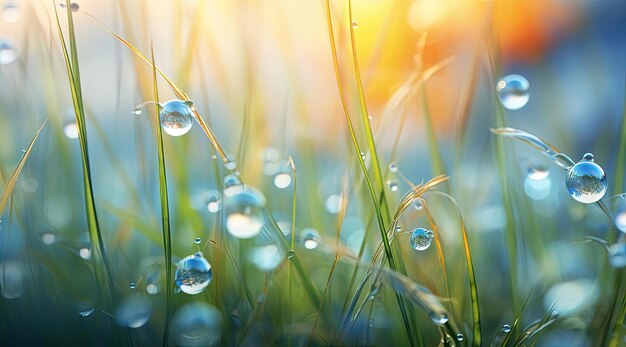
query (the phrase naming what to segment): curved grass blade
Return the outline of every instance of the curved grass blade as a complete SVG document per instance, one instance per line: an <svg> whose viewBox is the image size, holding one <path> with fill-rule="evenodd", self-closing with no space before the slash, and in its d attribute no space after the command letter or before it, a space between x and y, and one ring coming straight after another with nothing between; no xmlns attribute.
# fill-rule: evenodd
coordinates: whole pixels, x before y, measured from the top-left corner
<svg viewBox="0 0 626 347"><path fill-rule="evenodd" d="M156 142L158 158L159 185L161 212L162 233L162 237L165 261L166 303L166 308L164 329L163 336L163 346L169 345L169 323L171 311L172 279L172 249L171 244L170 221L168 195L167 180L163 142L162 128L160 125L159 107L155 107L156 133ZM151 42L151 59L154 97L157 105L159 102L158 88L153 46Z"/></svg>
<svg viewBox="0 0 626 347"><path fill-rule="evenodd" d="M522 333L515 342L513 346L523 346L526 341L532 337L543 331L557 321L559 315L554 312L549 312L544 318L532 324L522 332Z"/></svg>
<svg viewBox="0 0 626 347"><path fill-rule="evenodd" d="M17 166L3 188L2 193L0 196L0 215L1 215L14 189L17 182L19 176L26 162L32 151L32 149L42 130L47 123L48 119L46 118L34 136L30 143L24 151L20 160Z"/></svg>

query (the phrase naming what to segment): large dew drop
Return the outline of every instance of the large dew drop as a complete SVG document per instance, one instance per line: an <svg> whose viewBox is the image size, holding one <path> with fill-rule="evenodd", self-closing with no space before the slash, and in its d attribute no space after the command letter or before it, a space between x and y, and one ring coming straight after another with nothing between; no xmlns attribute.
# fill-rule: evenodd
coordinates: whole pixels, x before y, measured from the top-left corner
<svg viewBox="0 0 626 347"><path fill-rule="evenodd" d="M177 346L213 346L218 345L221 338L221 333L222 315L218 309L204 302L191 302L180 307L175 313L172 319L171 332Z"/></svg>
<svg viewBox="0 0 626 347"><path fill-rule="evenodd" d="M192 101L172 100L162 105L160 112L160 121L163 129L168 135L175 136L180 136L186 134L192 128L193 122Z"/></svg>
<svg viewBox="0 0 626 347"><path fill-rule="evenodd" d="M212 278L212 271L211 266L208 261L204 258L200 252L183 259L178 263L175 278L176 285L185 293L193 295L198 294L205 290Z"/></svg>
<svg viewBox="0 0 626 347"><path fill-rule="evenodd" d="M520 75L515 74L511 74L500 79L497 83L496 88L500 101L505 108L511 110L517 110L525 106L529 99L529 83L527 79Z"/></svg>
<svg viewBox="0 0 626 347"><path fill-rule="evenodd" d="M224 212L226 220L226 227L230 234L238 238L245 239L253 237L259 233L265 222L264 208L266 204L266 200L263 194L255 188L248 186L242 186L232 194L224 192ZM234 188L228 188L230 191Z"/></svg>
<svg viewBox="0 0 626 347"><path fill-rule="evenodd" d="M431 245L434 234L432 231L422 228L417 228L413 230L410 236L410 241L411 247L418 251L422 251L428 249Z"/></svg>
<svg viewBox="0 0 626 347"><path fill-rule="evenodd" d="M135 295L126 299L117 306L115 313L115 320L120 326L132 328L139 328L147 323L152 313L152 302L143 296Z"/></svg>
<svg viewBox="0 0 626 347"><path fill-rule="evenodd" d="M598 164L594 163L593 155L590 153L586 153L581 160L568 170L566 181L566 186L571 196L576 200L583 203L595 203L603 197L607 190L607 180L603 169Z"/></svg>

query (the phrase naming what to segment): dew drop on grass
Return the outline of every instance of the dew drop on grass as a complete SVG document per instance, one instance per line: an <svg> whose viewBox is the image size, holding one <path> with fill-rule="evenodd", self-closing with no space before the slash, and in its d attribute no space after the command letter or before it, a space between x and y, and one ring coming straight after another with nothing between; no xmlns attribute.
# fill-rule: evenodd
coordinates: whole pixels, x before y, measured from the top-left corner
<svg viewBox="0 0 626 347"><path fill-rule="evenodd" d="M396 233L400 233L402 230L402 226L398 225L397 227L396 225L395 231Z"/></svg>
<svg viewBox="0 0 626 347"><path fill-rule="evenodd" d="M193 120L192 105L191 101L175 100L171 100L162 105L160 109L160 122L165 133L172 136L180 136L189 132L193 125Z"/></svg>
<svg viewBox="0 0 626 347"><path fill-rule="evenodd" d="M91 315L95 310L95 308L93 304L87 303L80 303L76 305L76 309L78 313L81 317L87 317Z"/></svg>
<svg viewBox="0 0 626 347"><path fill-rule="evenodd" d="M398 171L398 167L396 162L393 162L389 164L389 171L393 173L396 173Z"/></svg>
<svg viewBox="0 0 626 347"><path fill-rule="evenodd" d="M360 155L363 160L367 159L366 158L366 154L363 152L361 152Z"/></svg>
<svg viewBox="0 0 626 347"><path fill-rule="evenodd" d="M529 166L527 175L529 179L537 181L546 179L549 175L549 170L546 168L542 166Z"/></svg>
<svg viewBox="0 0 626 347"><path fill-rule="evenodd" d="M218 309L208 303L202 302L191 302L183 305L174 313L171 323L171 333L177 345L182 346L214 346L219 345L221 335L222 315Z"/></svg>
<svg viewBox="0 0 626 347"><path fill-rule="evenodd" d="M423 205L421 201L419 200L415 200L413 204L413 209L417 211L421 211L423 209Z"/></svg>
<svg viewBox="0 0 626 347"><path fill-rule="evenodd" d="M79 252L79 256L83 259L85 260L89 260L91 257L91 251L89 248L83 247L84 248L80 248Z"/></svg>
<svg viewBox="0 0 626 347"><path fill-rule="evenodd" d="M358 22L356 21L352 21L351 25L353 29L354 28L357 28L358 26Z"/></svg>
<svg viewBox="0 0 626 347"><path fill-rule="evenodd" d="M56 241L56 237L54 234L50 233L47 233L42 236L42 241L44 244L49 246L54 244Z"/></svg>
<svg viewBox="0 0 626 347"><path fill-rule="evenodd" d="M282 189L286 188L291 184L292 180L291 175L287 173L278 173L274 178L274 184L277 188Z"/></svg>
<svg viewBox="0 0 626 347"><path fill-rule="evenodd" d="M511 331L512 330L510 325L508 324L504 324L502 328L502 331L505 333L510 333Z"/></svg>
<svg viewBox="0 0 626 347"><path fill-rule="evenodd" d="M199 251L198 253L185 257L178 263L175 275L175 282L177 287L186 294L194 295L203 292L210 282L212 278L212 271L211 266L207 260L203 256Z"/></svg>
<svg viewBox="0 0 626 347"><path fill-rule="evenodd" d="M242 186L240 190L236 193L227 195L225 190L224 207L224 212L226 220L226 227L230 234L238 238L245 239L253 237L259 233L265 222L264 208L266 204L266 200L263 194L255 188L248 186Z"/></svg>
<svg viewBox="0 0 626 347"><path fill-rule="evenodd" d="M143 296L133 295L133 296L122 301L117 307L115 311L115 319L118 324L123 327L138 328L146 324L150 318L153 309L151 301Z"/></svg>
<svg viewBox="0 0 626 347"><path fill-rule="evenodd" d="M456 336L456 340L460 342L462 342L464 339L464 335L460 333L459 332Z"/></svg>
<svg viewBox="0 0 626 347"><path fill-rule="evenodd" d="M235 195L243 191L243 187L241 182L238 176L234 174L229 174L224 177L224 195L227 196Z"/></svg>
<svg viewBox="0 0 626 347"><path fill-rule="evenodd" d="M227 161L223 164L225 169L231 171L235 170L237 167L237 163L235 159L235 156L231 154L227 154L226 157Z"/></svg>
<svg viewBox="0 0 626 347"><path fill-rule="evenodd" d="M7 1L4 6L2 12L2 18L5 22L9 23L13 23L16 22L19 18L19 12L18 8L15 3L11 2L12 1Z"/></svg>
<svg viewBox="0 0 626 347"><path fill-rule="evenodd" d="M302 230L301 235L303 242L303 246L307 249L316 249L319 244L321 240L321 236L320 235L315 229L311 228L306 228Z"/></svg>
<svg viewBox="0 0 626 347"><path fill-rule="evenodd" d="M607 180L604 171L599 165L595 163L591 153L586 153L581 160L577 163L568 171L566 179L566 186L571 196L577 201L588 204L596 202L603 197L607 190Z"/></svg>
<svg viewBox="0 0 626 347"><path fill-rule="evenodd" d="M511 74L500 79L497 83L496 88L500 101L505 108L511 110L517 110L525 106L529 99L529 83L527 79L520 75L515 74Z"/></svg>
<svg viewBox="0 0 626 347"><path fill-rule="evenodd" d="M194 244L199 245L200 245L202 241L201 238L197 237L199 238L195 238L194 240Z"/></svg>
<svg viewBox="0 0 626 347"><path fill-rule="evenodd" d="M618 268L626 266L626 243L621 242L615 244L610 247L609 254L609 260L611 265Z"/></svg>
<svg viewBox="0 0 626 347"><path fill-rule="evenodd" d="M287 254L287 258L292 259L295 255L295 251L293 249L289 249L291 250L288 250Z"/></svg>
<svg viewBox="0 0 626 347"><path fill-rule="evenodd" d="M448 322L448 317L444 314L439 314L435 312L433 312L430 314L430 318L432 322L438 325L442 325Z"/></svg>
<svg viewBox="0 0 626 347"><path fill-rule="evenodd" d="M160 292L160 287L158 284L154 283L150 283L146 285L146 289L147 293L151 295L155 295Z"/></svg>
<svg viewBox="0 0 626 347"><path fill-rule="evenodd" d="M80 8L80 6L79 4L75 2L71 2L70 4L70 8L72 12L78 12ZM66 3L64 2L62 2L58 5L62 8L66 8Z"/></svg>
<svg viewBox="0 0 626 347"><path fill-rule="evenodd" d="M24 292L24 283L23 268L20 263L13 261L9 261L0 263L0 290L3 297L7 299L14 299L20 297Z"/></svg>
<svg viewBox="0 0 626 347"><path fill-rule="evenodd" d="M12 44L8 39L0 37L0 65L10 64L16 60L17 56Z"/></svg>
<svg viewBox="0 0 626 347"><path fill-rule="evenodd" d="M239 327L241 324L241 318L237 309L236 309L232 311L230 315L231 321L232 322L234 326Z"/></svg>
<svg viewBox="0 0 626 347"><path fill-rule="evenodd" d="M394 180L388 180L386 183L389 189L393 192L394 192L398 190L398 182Z"/></svg>
<svg viewBox="0 0 626 347"><path fill-rule="evenodd" d="M129 287L131 290L137 289L136 288L136 283L134 282L130 282Z"/></svg>
<svg viewBox="0 0 626 347"><path fill-rule="evenodd" d="M422 228L417 228L413 230L410 236L410 243L411 247L418 251L422 251L428 249L432 243L434 235L432 231Z"/></svg>
<svg viewBox="0 0 626 347"><path fill-rule="evenodd" d="M284 259L284 255L280 251L277 246L273 244L261 246L252 249L249 254L249 258L251 262L257 266L261 271L271 271L275 269L282 261Z"/></svg>
<svg viewBox="0 0 626 347"><path fill-rule="evenodd" d="M67 138L72 139L77 139L79 135L77 126L75 120L68 120L64 125L64 133Z"/></svg>
<svg viewBox="0 0 626 347"><path fill-rule="evenodd" d="M374 327L376 322L374 318L371 318L369 322L369 327Z"/></svg>

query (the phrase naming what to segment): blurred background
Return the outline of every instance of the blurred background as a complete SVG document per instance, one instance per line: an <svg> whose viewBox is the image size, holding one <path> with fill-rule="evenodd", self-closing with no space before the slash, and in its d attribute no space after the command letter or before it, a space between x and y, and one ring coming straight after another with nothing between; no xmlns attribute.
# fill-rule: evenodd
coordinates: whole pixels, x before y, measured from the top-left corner
<svg viewBox="0 0 626 347"><path fill-rule="evenodd" d="M623 199L611 199L618 181L617 152L624 115L626 56L626 5L625 1L539 0L512 1L440 0L353 0L351 17L347 1L336 0L330 6L340 81L366 164L372 170L371 154L367 147L351 43L355 45L366 106L386 184L386 198L393 210L409 187L443 173L451 178L441 189L453 196L465 221L474 257L486 342L506 323L512 324L517 308L530 296L523 320L526 325L553 308L554 296L573 295L568 305L556 308L574 318L542 336L544 346L596 345L601 322L614 305L611 273L602 247L575 243L588 235L608 240L611 224L596 206L579 204L566 192L565 172L529 146L507 141L503 158L496 157L496 138L488 129L504 125L532 132L577 161L591 151L608 176L607 206L614 212L624 208ZM340 98L329 37L325 2L317 0L111 1L80 0L73 9L95 195L101 226L122 298L140 294L150 299L140 308L152 318L131 333L143 344L159 343L163 326L163 271L154 111L149 105L139 117L131 113L138 104L152 99L152 68L105 30L112 30L149 57L152 44L157 67L188 95L234 161L243 181L263 191L269 212L283 229L291 229L293 182L276 184L277 173L293 175L285 161L292 156L297 172L296 234L313 227L325 242L334 243L336 233L355 254L365 241L363 261L369 260L380 239L372 223L373 208L352 146ZM120 315L98 306L85 215L80 151L71 96L54 13L56 5L63 33L67 35L67 14L58 1L3 0L0 20L0 178L3 188L37 129L49 119L24 168L0 224L1 344L106 343L106 317ZM237 320L257 322L252 309L243 304L240 281L248 282L254 295L267 295L268 314L281 316L283 288L266 284L285 280L285 271L246 255L266 240L237 240L224 233L218 206L212 210L208 196L221 193L224 169L200 127L196 126L185 136L164 138L175 262L202 248L212 265L222 254L207 243L221 233L241 270L223 263L203 298L222 312L222 344L285 343L283 332L270 333L282 320L253 324L243 338ZM415 253L408 244L408 236L398 236L409 277L427 287L455 310L460 331L471 336L471 314L458 220L449 204L432 202L447 257L452 299L445 299L435 249ZM375 345L402 326L392 295L368 319L354 330L354 343ZM496 86L500 79L514 73L528 80L527 103L517 110L501 104ZM324 309L340 317L353 263L339 263ZM320 291L326 285L334 254L303 249L303 260ZM310 332L316 307L302 302L291 330ZM416 209L401 220L405 231L429 223L424 213ZM177 99L164 80L158 79L160 101ZM201 299L176 293L174 307ZM362 341L359 334L369 326L375 332ZM437 338L435 328L425 334L427 342ZM541 170L539 179L528 174ZM330 323L319 330L333 331Z"/></svg>

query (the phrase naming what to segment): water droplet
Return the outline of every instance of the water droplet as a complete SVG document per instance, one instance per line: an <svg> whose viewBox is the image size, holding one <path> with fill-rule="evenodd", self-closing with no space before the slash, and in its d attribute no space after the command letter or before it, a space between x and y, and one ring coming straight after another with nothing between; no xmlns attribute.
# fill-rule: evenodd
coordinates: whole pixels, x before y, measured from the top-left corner
<svg viewBox="0 0 626 347"><path fill-rule="evenodd" d="M219 345L221 335L222 315L218 309L208 303L202 302L192 302L183 305L175 312L172 318L171 333L177 345L182 346L214 346Z"/></svg>
<svg viewBox="0 0 626 347"><path fill-rule="evenodd" d="M413 204L413 206L414 210L419 211L421 211L423 209L423 205L421 200L415 200Z"/></svg>
<svg viewBox="0 0 626 347"><path fill-rule="evenodd" d="M250 251L249 256L250 261L254 263L260 270L265 271L272 271L281 263L284 258L284 256L276 245L272 244L269 245L261 246L254 248Z"/></svg>
<svg viewBox="0 0 626 347"><path fill-rule="evenodd" d="M78 12L80 8L79 4L75 2L71 2L70 4L70 8L72 12ZM62 2L58 5L62 8L66 8L66 3L64 2Z"/></svg>
<svg viewBox="0 0 626 347"><path fill-rule="evenodd" d="M315 229L311 228L304 228L301 233L304 247L307 249L316 249L319 244L321 240L321 236L320 235Z"/></svg>
<svg viewBox="0 0 626 347"><path fill-rule="evenodd" d="M211 157L212 160L217 160L217 155L216 154L212 154Z"/></svg>
<svg viewBox="0 0 626 347"><path fill-rule="evenodd" d="M21 264L17 262L13 261L8 261L6 262L0 263L0 288L2 296L7 299L14 299L20 297L24 292L24 287L23 268Z"/></svg>
<svg viewBox="0 0 626 347"><path fill-rule="evenodd" d="M229 174L224 177L224 195L227 196L235 195L242 192L244 188L238 176L233 174Z"/></svg>
<svg viewBox="0 0 626 347"><path fill-rule="evenodd" d="M527 174L529 179L534 180L542 180L546 179L549 175L549 170L546 168L542 166L531 166L528 168L528 172Z"/></svg>
<svg viewBox="0 0 626 347"><path fill-rule="evenodd" d="M609 252L609 258L610 262L613 267L622 267L626 266L626 243L617 243L611 246Z"/></svg>
<svg viewBox="0 0 626 347"><path fill-rule="evenodd" d="M134 282L130 282L129 288L132 290L136 289L136 283Z"/></svg>
<svg viewBox="0 0 626 347"><path fill-rule="evenodd" d="M194 241L194 242L196 245L200 245L202 241L201 238L197 237L199 238L195 238Z"/></svg>
<svg viewBox="0 0 626 347"><path fill-rule="evenodd" d="M266 204L266 200L263 194L255 188L248 186L242 186L241 191L235 194L227 195L225 190L224 207L224 213L226 217L226 227L230 234L238 238L244 239L254 237L259 233L265 222L264 208Z"/></svg>
<svg viewBox="0 0 626 347"><path fill-rule="evenodd" d="M374 327L375 323L376 322L374 318L371 318L369 322L369 326L372 327Z"/></svg>
<svg viewBox="0 0 626 347"><path fill-rule="evenodd" d="M389 168L390 172L395 173L398 171L398 167L396 163L397 162L391 162L393 163L389 164Z"/></svg>
<svg viewBox="0 0 626 347"><path fill-rule="evenodd" d="M227 170L232 171L236 169L237 167L237 163L235 159L235 156L231 154L227 154L226 157L227 161L223 163L224 168Z"/></svg>
<svg viewBox="0 0 626 347"><path fill-rule="evenodd" d="M594 203L601 199L607 191L607 180L603 169L593 161L593 155L586 153L582 160L577 163L568 171L566 181L566 186L571 196L576 200L583 203Z"/></svg>
<svg viewBox="0 0 626 347"><path fill-rule="evenodd" d="M175 280L176 286L180 288L185 293L194 295L202 292L209 284L212 278L212 271L211 266L207 260L203 257L201 253L196 253L196 254L188 256L183 259L178 263L175 275Z"/></svg>
<svg viewBox="0 0 626 347"><path fill-rule="evenodd" d="M149 283L148 285L147 283L146 289L147 293L151 295L155 295L160 292L160 287L158 284L154 283Z"/></svg>
<svg viewBox="0 0 626 347"><path fill-rule="evenodd" d="M8 39L0 37L0 64L4 65L5 64L9 64L15 61L17 57L17 55L14 49L12 44Z"/></svg>
<svg viewBox="0 0 626 347"><path fill-rule="evenodd" d="M54 234L50 233L47 233L42 236L42 241L44 244L49 246L54 244L56 241L56 237Z"/></svg>
<svg viewBox="0 0 626 347"><path fill-rule="evenodd" d="M282 189L286 188L287 187L291 184L292 179L290 174L288 173L278 173L274 178L274 184L277 188Z"/></svg>
<svg viewBox="0 0 626 347"><path fill-rule="evenodd" d="M504 77L498 81L496 87L500 101L505 108L511 110L517 110L525 106L529 99L529 81L521 75L513 74Z"/></svg>
<svg viewBox="0 0 626 347"><path fill-rule="evenodd" d="M387 183L388 188L393 192L397 191L398 189L398 182L394 180L387 180L386 185Z"/></svg>
<svg viewBox="0 0 626 347"><path fill-rule="evenodd" d="M430 313L430 317L433 322L434 323L438 325L442 325L448 322L448 317L444 314L439 314L435 312Z"/></svg>
<svg viewBox="0 0 626 347"><path fill-rule="evenodd" d="M18 8L15 3L8 1L10 2L6 2L3 8L2 13L2 17L4 21L8 23L12 23L17 21L19 17L19 12Z"/></svg>
<svg viewBox="0 0 626 347"><path fill-rule="evenodd" d="M511 331L512 330L510 325L508 324L504 324L502 328L502 331L505 333L510 333Z"/></svg>
<svg viewBox="0 0 626 347"><path fill-rule="evenodd" d="M239 327L241 324L241 318L237 309L236 309L232 311L230 317L232 322L234 326Z"/></svg>
<svg viewBox="0 0 626 347"><path fill-rule="evenodd" d="M338 214L341 209L342 202L343 199L341 195L337 194L333 194L329 196L328 196L325 202L325 206L327 211L332 214Z"/></svg>
<svg viewBox="0 0 626 347"><path fill-rule="evenodd" d="M524 190L527 196L534 200L542 200L546 198L550 195L551 189L551 180L547 178L546 179L538 180L531 179L530 176L525 179L524 184Z"/></svg>
<svg viewBox="0 0 626 347"><path fill-rule="evenodd" d="M95 308L93 304L87 303L80 303L76 305L76 307L78 314L82 317L87 317L91 315L95 310Z"/></svg>
<svg viewBox="0 0 626 347"><path fill-rule="evenodd" d="M462 342L464 339L464 335L460 333L459 332L456 336L456 340L460 342Z"/></svg>
<svg viewBox="0 0 626 347"><path fill-rule="evenodd" d="M67 138L72 139L76 139L79 137L78 128L76 124L75 120L70 120L65 123L64 128L64 133Z"/></svg>
<svg viewBox="0 0 626 347"><path fill-rule="evenodd" d="M395 229L396 233L400 233L402 231L402 227L401 225L397 225Z"/></svg>
<svg viewBox="0 0 626 347"><path fill-rule="evenodd" d="M422 228L417 228L410 234L410 241L411 247L416 250L421 251L425 250L429 248L432 242L434 235L432 231Z"/></svg>
<svg viewBox="0 0 626 347"><path fill-rule="evenodd" d="M625 233L626 233L626 209L624 209L616 214L615 219L614 219L616 227L621 231Z"/></svg>
<svg viewBox="0 0 626 347"><path fill-rule="evenodd" d="M193 116L191 107L192 105L190 101L176 100L172 100L162 105L160 112L160 121L163 129L168 135L175 136L180 136L189 132L193 125Z"/></svg>
<svg viewBox="0 0 626 347"><path fill-rule="evenodd" d="M115 311L115 320L120 326L132 328L139 328L147 323L152 313L152 304L150 300L142 296L133 295L133 296L122 301L117 307Z"/></svg>
<svg viewBox="0 0 626 347"><path fill-rule="evenodd" d="M352 21L351 25L353 29L354 28L357 28L358 26L358 22L356 21Z"/></svg>
<svg viewBox="0 0 626 347"><path fill-rule="evenodd" d="M84 248L80 248L79 252L79 256L83 259L85 260L89 260L91 257L91 251L89 248L83 247Z"/></svg>
<svg viewBox="0 0 626 347"><path fill-rule="evenodd" d="M290 249L289 251L288 249L287 256L290 260L291 259L295 256L295 251L293 249Z"/></svg>

